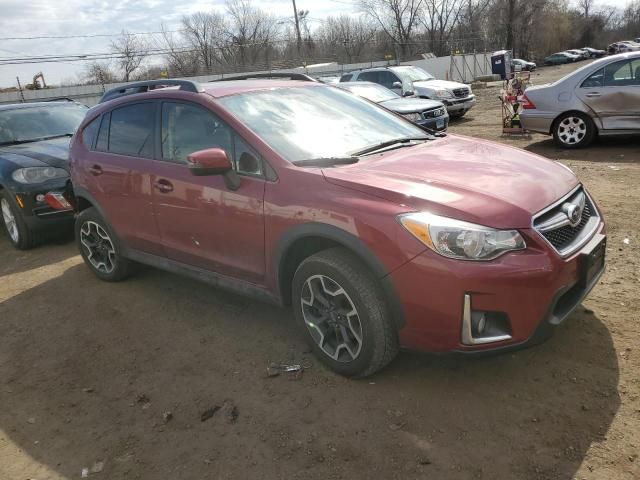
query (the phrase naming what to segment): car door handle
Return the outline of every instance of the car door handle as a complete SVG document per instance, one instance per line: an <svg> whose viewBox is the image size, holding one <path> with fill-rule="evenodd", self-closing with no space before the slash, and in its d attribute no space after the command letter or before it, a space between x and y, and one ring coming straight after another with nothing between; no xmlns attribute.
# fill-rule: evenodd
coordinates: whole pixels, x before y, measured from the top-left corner
<svg viewBox="0 0 640 480"><path fill-rule="evenodd" d="M89 168L89 171L92 175L97 176L101 175L103 172L103 170L101 166L99 165L93 165L93 166Z"/></svg>
<svg viewBox="0 0 640 480"><path fill-rule="evenodd" d="M154 183L154 187L159 191L162 193L169 193L173 191L173 185L168 180L164 179L160 179Z"/></svg>
<svg viewBox="0 0 640 480"><path fill-rule="evenodd" d="M601 93L597 92L591 92L584 94L588 97L600 97L601 95Z"/></svg>

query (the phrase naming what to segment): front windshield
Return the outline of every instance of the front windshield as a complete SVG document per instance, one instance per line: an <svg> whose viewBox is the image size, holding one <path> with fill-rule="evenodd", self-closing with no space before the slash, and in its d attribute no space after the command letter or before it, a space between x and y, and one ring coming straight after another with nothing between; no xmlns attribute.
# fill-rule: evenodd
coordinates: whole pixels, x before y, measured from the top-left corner
<svg viewBox="0 0 640 480"><path fill-rule="evenodd" d="M384 109L358 97L333 87L308 86L302 87L277 88L223 97L218 100L242 122L287 160L293 162L312 159L344 157L370 146L395 139L426 136L424 131Z"/></svg>
<svg viewBox="0 0 640 480"><path fill-rule="evenodd" d="M84 117L87 110L86 107L74 103L52 104L44 106L24 107L12 109L0 110L0 145L5 144L20 143L69 134L73 134Z"/></svg>
<svg viewBox="0 0 640 480"><path fill-rule="evenodd" d="M376 103L399 98L401 97L385 87L375 84L354 84L350 85L346 82L339 86L340 87L353 93Z"/></svg>
<svg viewBox="0 0 640 480"><path fill-rule="evenodd" d="M413 82L418 81L426 81L435 79L435 77L418 67L410 66L408 67L400 67L394 70L400 74L408 80Z"/></svg>

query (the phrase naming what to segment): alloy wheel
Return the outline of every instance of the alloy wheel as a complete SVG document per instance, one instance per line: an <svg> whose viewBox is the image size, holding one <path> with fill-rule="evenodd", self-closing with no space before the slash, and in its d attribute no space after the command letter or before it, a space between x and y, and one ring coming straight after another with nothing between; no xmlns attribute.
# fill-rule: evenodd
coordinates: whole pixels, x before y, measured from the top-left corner
<svg viewBox="0 0 640 480"><path fill-rule="evenodd" d="M362 327L358 313L354 303L343 287L334 280L324 275L313 275L306 280L302 288L301 297L302 314L306 325L314 341L323 352L335 361L342 362L351 362L359 356L362 346Z"/></svg>
<svg viewBox="0 0 640 480"><path fill-rule="evenodd" d="M570 116L565 118L558 124L557 131L558 137L562 143L569 145L574 145L579 143L583 140L587 133L587 126L585 121L579 117Z"/></svg>
<svg viewBox="0 0 640 480"><path fill-rule="evenodd" d="M115 268L115 249L113 243L105 229L94 221L87 221L82 226L80 233L80 241L85 250L87 259L96 270L109 275Z"/></svg>
<svg viewBox="0 0 640 480"><path fill-rule="evenodd" d="M9 205L8 201L3 197L0 202L0 205L5 226L7 230L12 241L17 244L20 238L19 233L17 222L15 217Z"/></svg>

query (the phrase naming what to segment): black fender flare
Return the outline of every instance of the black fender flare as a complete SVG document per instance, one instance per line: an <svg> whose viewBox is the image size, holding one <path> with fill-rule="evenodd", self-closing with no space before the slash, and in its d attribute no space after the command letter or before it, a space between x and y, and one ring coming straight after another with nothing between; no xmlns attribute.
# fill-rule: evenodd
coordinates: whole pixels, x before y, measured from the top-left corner
<svg viewBox="0 0 640 480"><path fill-rule="evenodd" d="M276 271L277 288L279 297L285 302L283 279L285 271L287 254L289 250L297 241L310 237L322 238L336 243L346 248L360 259L370 270L378 281L379 280L395 323L399 329L404 325L404 314L399 299L389 275L389 271L365 243L353 234L333 225L317 222L310 222L291 227L280 237L273 255L273 266Z"/></svg>

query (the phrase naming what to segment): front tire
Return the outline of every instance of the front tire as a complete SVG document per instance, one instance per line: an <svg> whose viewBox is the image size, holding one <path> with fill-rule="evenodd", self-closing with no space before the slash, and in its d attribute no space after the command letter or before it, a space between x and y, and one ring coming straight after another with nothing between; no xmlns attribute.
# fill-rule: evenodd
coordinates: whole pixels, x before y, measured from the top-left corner
<svg viewBox="0 0 640 480"><path fill-rule="evenodd" d="M106 220L101 216L95 208L91 207L82 211L76 218L75 227L75 234L76 242L85 263L94 274L102 280L111 282L122 281L131 274L131 261L122 256L122 249Z"/></svg>
<svg viewBox="0 0 640 480"><path fill-rule="evenodd" d="M569 149L582 148L587 146L592 142L595 135L595 126L590 117L582 113L576 112L569 112L562 115L554 122L553 131L554 142L560 147Z"/></svg>
<svg viewBox="0 0 640 480"><path fill-rule="evenodd" d="M24 220L22 213L15 203L11 196L5 189L0 192L0 208L3 228L10 242L16 249L23 250L27 250L36 246L40 239L36 233L30 229Z"/></svg>
<svg viewBox="0 0 640 480"><path fill-rule="evenodd" d="M305 332L307 340L316 356L333 371L349 377L366 377L385 367L398 353L398 336L380 285L361 261L343 248L333 248L313 255L303 261L298 268L293 279L293 306L296 318Z"/></svg>

